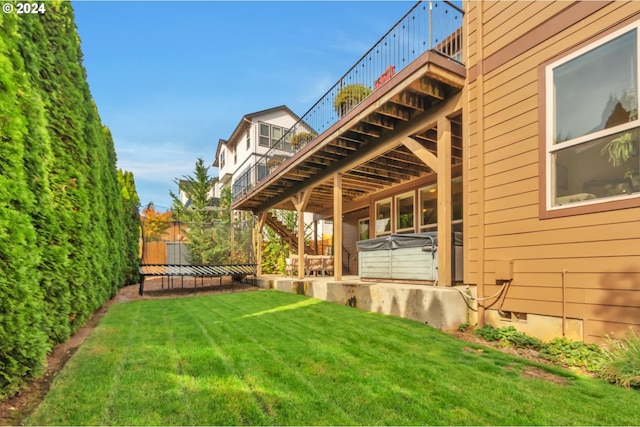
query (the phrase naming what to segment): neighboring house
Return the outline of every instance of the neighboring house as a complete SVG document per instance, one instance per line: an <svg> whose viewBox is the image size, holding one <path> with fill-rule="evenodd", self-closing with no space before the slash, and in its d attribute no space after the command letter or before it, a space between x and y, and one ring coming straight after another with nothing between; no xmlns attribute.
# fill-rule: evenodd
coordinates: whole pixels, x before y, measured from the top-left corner
<svg viewBox="0 0 640 427"><path fill-rule="evenodd" d="M235 198L247 193L255 185L257 181L264 178L284 160L292 155L293 151L292 143L298 141L295 135L308 131L307 127L301 123L300 118L286 106L283 105L244 115L227 140L220 139L216 151L216 156L213 166L219 169L218 180L215 184L214 191L215 198L219 198L223 187L230 187ZM274 219L273 225L277 233L284 237L288 236L287 230L282 229L283 225ZM306 225L310 225L314 220L313 214L308 213L303 216ZM315 233L322 238L322 223L320 230ZM268 159L264 156L269 153Z"/></svg>
<svg viewBox="0 0 640 427"><path fill-rule="evenodd" d="M231 188L234 195L256 183L256 174L263 174L267 171L254 169L255 161L263 155L282 140L276 148L282 155L288 155L291 151L290 141L292 132L289 131L301 119L287 107L283 105L244 115L227 140L220 139L216 151L216 156L213 166L219 168L219 182L216 186L215 195L220 198L220 188L226 186Z"/></svg>
<svg viewBox="0 0 640 427"><path fill-rule="evenodd" d="M453 287L475 295L474 302L479 324L512 325L532 335L547 339L561 335L593 343L607 334L622 335L632 326L640 326L640 165L638 105L638 60L640 5L634 2L538 2L534 1L500 2L464 1L462 10L447 2L420 2L315 105L332 105L346 81L368 86L369 95L350 110L333 113L312 110L301 119L319 136L296 151L274 171L235 193L233 208L255 211L262 225L268 208L313 212L334 222L334 245L352 249L362 271L371 267L362 261L365 251L356 251L356 241L401 234L416 238L418 233L437 231L438 250L434 253L427 244L421 247L435 262L432 276L420 272L406 281L440 286L424 288L449 296ZM423 293L413 295L414 310L442 310L445 317L447 307L423 303ZM387 263L404 273L414 266L392 256ZM358 270L359 276L393 281L393 271L388 278ZM461 296L452 311L467 307ZM339 268L333 273L336 283L343 279ZM336 266L342 262L342 253L336 250ZM462 246L455 240L462 231ZM371 300L375 293L362 294Z"/></svg>

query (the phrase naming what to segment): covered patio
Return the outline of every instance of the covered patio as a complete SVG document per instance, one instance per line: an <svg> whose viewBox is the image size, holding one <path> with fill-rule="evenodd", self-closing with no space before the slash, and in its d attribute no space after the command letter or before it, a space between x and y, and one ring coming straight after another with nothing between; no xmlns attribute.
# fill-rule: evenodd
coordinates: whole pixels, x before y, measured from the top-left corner
<svg viewBox="0 0 640 427"><path fill-rule="evenodd" d="M432 182L437 198L431 231L437 231L440 243L437 252L437 283L441 286L452 286L452 180L462 177L462 91L467 71L462 63L461 36L462 12L449 2L418 2L335 86L304 115L299 123L254 166L257 185L234 189L233 209L251 211L258 217L256 232L258 273L260 277L262 228L268 220L270 208L298 211L298 229L304 229L302 212L312 212L320 218L333 220L333 281L343 281L343 266L348 273L350 259L344 259L343 216L356 211L366 212L371 224L375 224L374 199L389 192L416 191L417 187ZM391 226L386 234L423 232L418 203L414 202L409 208L412 223L399 232L397 226ZM341 90L356 86L365 91L362 99L347 107L337 105ZM291 150L295 136L303 133L306 137ZM304 248L304 237L301 232L297 237L297 248ZM373 227L369 227L369 234L361 238L377 237ZM305 269L298 268L297 279L304 279Z"/></svg>

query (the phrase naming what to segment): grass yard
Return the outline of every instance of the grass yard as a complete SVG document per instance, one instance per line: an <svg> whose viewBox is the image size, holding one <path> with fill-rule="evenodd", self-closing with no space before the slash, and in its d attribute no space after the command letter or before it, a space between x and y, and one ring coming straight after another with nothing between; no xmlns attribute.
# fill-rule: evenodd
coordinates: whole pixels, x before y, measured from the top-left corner
<svg viewBox="0 0 640 427"><path fill-rule="evenodd" d="M640 425L640 391L618 388L600 380L578 377L557 368L544 366L463 341L413 321L371 313L299 295L269 291L254 292L114 304L91 335L58 376L46 398L25 423L37 425L500 425ZM555 382L530 376L532 372L554 373Z"/></svg>

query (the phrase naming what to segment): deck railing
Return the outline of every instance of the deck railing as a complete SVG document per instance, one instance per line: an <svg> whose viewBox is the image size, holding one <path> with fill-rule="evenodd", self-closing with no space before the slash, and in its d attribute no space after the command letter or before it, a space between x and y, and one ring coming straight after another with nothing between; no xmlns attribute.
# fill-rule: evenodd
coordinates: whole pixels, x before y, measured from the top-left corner
<svg viewBox="0 0 640 427"><path fill-rule="evenodd" d="M234 201L244 197L254 185L258 184L281 165L285 161L337 122L344 115L425 52L434 50L462 64L462 41L461 34L463 11L450 1L424 1L417 3L353 66L307 111L295 125L291 128L245 173L234 181L232 187Z"/></svg>

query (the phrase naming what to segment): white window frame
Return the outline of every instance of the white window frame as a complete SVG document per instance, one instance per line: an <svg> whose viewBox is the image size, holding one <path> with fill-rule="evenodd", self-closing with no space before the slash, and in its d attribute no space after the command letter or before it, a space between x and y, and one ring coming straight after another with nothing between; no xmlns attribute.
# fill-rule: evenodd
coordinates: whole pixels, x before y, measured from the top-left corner
<svg viewBox="0 0 640 427"><path fill-rule="evenodd" d="M379 236L390 235L393 231L394 220L393 199L391 197L376 201L374 205L374 236L378 237ZM377 216L378 212L378 205L384 204L389 203L389 231L378 232L378 220Z"/></svg>
<svg viewBox="0 0 640 427"><path fill-rule="evenodd" d="M258 145L262 147L272 148L277 145L279 141L282 141L282 147L277 148L286 151L292 151L291 144L290 146L291 134L290 129L277 125L266 122L258 122ZM261 133L262 131L260 128L262 125L267 126L269 134L268 136ZM269 143L266 145L260 142L262 138L268 139ZM273 135L278 132L280 132L280 137L275 136Z"/></svg>
<svg viewBox="0 0 640 427"><path fill-rule="evenodd" d="M258 145L262 147L270 147L271 145L271 126L269 123L265 122L259 122L258 125ZM262 132L262 126L266 126L268 130L268 135L264 135ZM267 144L263 144L262 141L263 138L266 138L267 142Z"/></svg>
<svg viewBox="0 0 640 427"><path fill-rule="evenodd" d="M368 217L364 217L366 218L362 218L358 219L357 237L357 241L362 241L360 232L361 230L361 226L362 222L367 224L367 228L368 234L365 240L369 239L371 234L370 223L370 218Z"/></svg>
<svg viewBox="0 0 640 427"><path fill-rule="evenodd" d="M399 233L406 232L414 232L416 228L416 202L415 191L410 191L395 196L395 207L394 205L395 216L394 220L395 232ZM400 210L400 199L406 199L411 197L412 203L412 225L409 227L401 228L399 227L400 215L399 208Z"/></svg>
<svg viewBox="0 0 640 427"><path fill-rule="evenodd" d="M551 63L545 67L545 153L545 177L546 181L545 196L546 211L552 212L584 206L599 205L616 201L636 198L640 198L640 193L623 194L609 197L580 201L554 206L554 202L556 183L555 169L553 165L554 153L565 149L615 134L640 127L640 119L598 131L563 142L554 144L555 120L554 100L555 96L554 85L554 70L558 67L607 43L635 29L636 33L638 50L637 55L636 73L637 77L636 87L640 92L640 21L637 21L587 45L558 60Z"/></svg>
<svg viewBox="0 0 640 427"><path fill-rule="evenodd" d="M422 192L437 193L437 183L435 183L418 189L418 211L419 215L418 220L418 227L421 232L425 231L429 231L436 230L438 225L437 222L428 224L422 224L423 217L422 213L423 205ZM436 211L437 209L437 198L436 200Z"/></svg>

